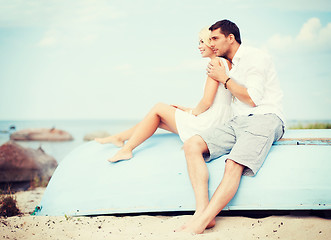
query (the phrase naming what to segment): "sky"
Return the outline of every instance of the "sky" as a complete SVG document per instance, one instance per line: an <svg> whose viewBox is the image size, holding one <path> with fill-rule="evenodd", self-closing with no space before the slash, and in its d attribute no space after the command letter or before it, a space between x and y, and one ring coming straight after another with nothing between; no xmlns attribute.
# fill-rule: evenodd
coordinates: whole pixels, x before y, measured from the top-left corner
<svg viewBox="0 0 331 240"><path fill-rule="evenodd" d="M61 119L140 119L158 102L194 107L202 96L206 75L205 71L208 60L202 59L198 50L198 32L203 28L223 19L228 19L236 23L240 28L243 44L264 49L272 55L284 95L284 112L288 120L331 120L331 0L215 0L206 1L186 0L128 0L0 0L0 120Z"/></svg>

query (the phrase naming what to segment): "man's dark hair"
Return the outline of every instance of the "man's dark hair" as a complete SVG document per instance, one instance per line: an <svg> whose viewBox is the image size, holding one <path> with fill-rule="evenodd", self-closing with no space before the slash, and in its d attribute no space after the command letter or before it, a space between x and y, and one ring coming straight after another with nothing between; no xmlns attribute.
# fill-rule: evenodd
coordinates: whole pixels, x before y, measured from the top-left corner
<svg viewBox="0 0 331 240"><path fill-rule="evenodd" d="M239 29L236 24L228 20L221 20L212 25L209 29L211 31L213 31L217 29L220 29L220 32L226 36L226 38L229 34L233 34L235 38L236 41L240 44L241 44L241 40L240 33Z"/></svg>

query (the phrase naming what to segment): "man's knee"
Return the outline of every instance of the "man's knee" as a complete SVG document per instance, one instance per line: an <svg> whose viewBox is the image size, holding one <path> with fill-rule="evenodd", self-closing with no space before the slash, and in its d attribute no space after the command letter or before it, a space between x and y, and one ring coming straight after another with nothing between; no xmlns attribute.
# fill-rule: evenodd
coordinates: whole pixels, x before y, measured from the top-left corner
<svg viewBox="0 0 331 240"><path fill-rule="evenodd" d="M201 154L207 151L208 149L208 148L206 144L202 138L198 135L195 135L184 142L183 148L186 155L197 154Z"/></svg>
<svg viewBox="0 0 331 240"><path fill-rule="evenodd" d="M234 175L233 174L239 175L241 176L244 169L246 167L230 159L227 159L226 162L225 166L225 170L224 174Z"/></svg>

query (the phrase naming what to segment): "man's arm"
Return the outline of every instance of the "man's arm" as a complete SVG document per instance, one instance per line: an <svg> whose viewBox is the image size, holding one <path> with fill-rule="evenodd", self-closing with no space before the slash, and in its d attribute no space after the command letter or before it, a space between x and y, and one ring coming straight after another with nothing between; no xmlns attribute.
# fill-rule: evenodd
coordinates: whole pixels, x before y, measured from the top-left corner
<svg viewBox="0 0 331 240"><path fill-rule="evenodd" d="M248 93L247 88L239 84L234 80L230 78L227 82L226 86L227 88L232 94L234 96L239 100L247 104L252 107L256 107L256 105ZM221 81L219 82L222 82L224 84L227 79L227 77L224 81L222 78L223 82Z"/></svg>
<svg viewBox="0 0 331 240"><path fill-rule="evenodd" d="M249 106L256 107L256 105L250 96L247 90L247 88L239 84L233 79L227 79L229 78L226 74L225 67L221 61L211 61L208 66L207 71L208 76L217 81L218 81L224 85L232 94L235 97L242 102L243 102L249 105ZM225 84L226 81L226 86Z"/></svg>

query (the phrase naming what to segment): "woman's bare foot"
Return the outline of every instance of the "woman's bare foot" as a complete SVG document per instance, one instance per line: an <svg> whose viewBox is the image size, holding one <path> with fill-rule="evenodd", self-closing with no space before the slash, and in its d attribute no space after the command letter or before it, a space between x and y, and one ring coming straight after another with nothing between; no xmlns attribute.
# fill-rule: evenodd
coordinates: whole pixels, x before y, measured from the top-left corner
<svg viewBox="0 0 331 240"><path fill-rule="evenodd" d="M132 156L132 152L131 150L127 150L123 148L119 150L114 156L107 160L110 162L117 162L123 160L127 160L131 159L133 155Z"/></svg>
<svg viewBox="0 0 331 240"><path fill-rule="evenodd" d="M114 134L114 136L112 136L101 138L95 138L95 141L102 144L111 143L118 147L122 147L124 145L124 141L118 137L117 138Z"/></svg>

